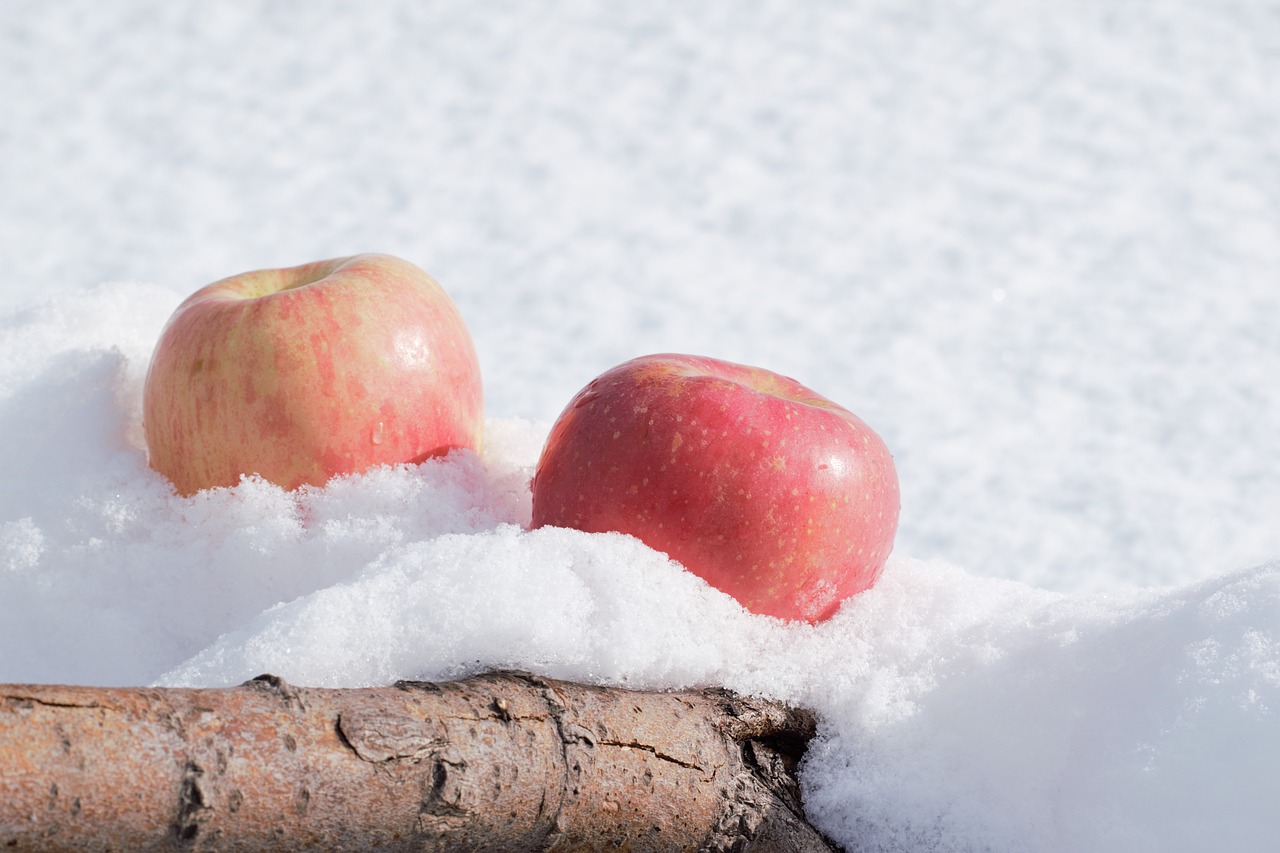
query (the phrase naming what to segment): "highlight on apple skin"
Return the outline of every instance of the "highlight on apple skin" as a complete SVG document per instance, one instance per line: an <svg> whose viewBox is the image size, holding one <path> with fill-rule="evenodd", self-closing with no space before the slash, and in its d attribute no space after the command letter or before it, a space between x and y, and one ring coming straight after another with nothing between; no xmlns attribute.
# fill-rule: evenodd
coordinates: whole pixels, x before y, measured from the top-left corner
<svg viewBox="0 0 1280 853"><path fill-rule="evenodd" d="M480 450L483 427L483 399L478 360L468 331L453 301L433 278L411 263L389 255L364 254L287 268L248 272L211 283L185 300L170 318L155 347L144 385L143 417L150 464L186 496L204 488L236 485L242 476L256 474L287 489L323 484L334 476L358 472L381 464L414 463L460 448Z"/></svg>
<svg viewBox="0 0 1280 853"><path fill-rule="evenodd" d="M593 532L614 531L633 535L733 597L753 613L818 623L833 615L843 600L873 585L891 550L899 514L898 480L890 452L879 436L858 417L789 378L763 369L692 355L658 354L634 359L605 372L575 396L554 424L538 462L533 482L533 527L558 526Z"/></svg>

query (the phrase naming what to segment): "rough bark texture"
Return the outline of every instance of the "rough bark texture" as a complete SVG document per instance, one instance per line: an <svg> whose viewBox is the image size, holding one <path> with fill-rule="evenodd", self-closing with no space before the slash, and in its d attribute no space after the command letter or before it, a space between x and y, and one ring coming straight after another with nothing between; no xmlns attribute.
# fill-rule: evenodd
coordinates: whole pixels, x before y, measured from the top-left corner
<svg viewBox="0 0 1280 853"><path fill-rule="evenodd" d="M296 688L268 675L231 689L130 689L19 685L0 686L0 850L261 850L568 851L613 849L640 851L827 851L832 848L803 818L793 771L815 726L808 712L717 690L655 693L599 688L505 671L449 683L402 682L387 688L341 690Z"/></svg>

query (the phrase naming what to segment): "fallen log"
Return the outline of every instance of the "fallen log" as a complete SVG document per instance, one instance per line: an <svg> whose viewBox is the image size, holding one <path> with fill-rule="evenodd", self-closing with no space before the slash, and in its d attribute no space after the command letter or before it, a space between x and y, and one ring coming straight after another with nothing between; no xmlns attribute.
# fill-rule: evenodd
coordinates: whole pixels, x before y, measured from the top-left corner
<svg viewBox="0 0 1280 853"><path fill-rule="evenodd" d="M589 686L512 672L499 672L446 683L407 682L371 689L314 689L293 686L268 675L229 689L94 688L38 685L0 685L0 851L201 850L577 851L613 849L639 851L828 851L834 848L804 820L794 771L815 726L807 711L723 691L645 692Z"/></svg>

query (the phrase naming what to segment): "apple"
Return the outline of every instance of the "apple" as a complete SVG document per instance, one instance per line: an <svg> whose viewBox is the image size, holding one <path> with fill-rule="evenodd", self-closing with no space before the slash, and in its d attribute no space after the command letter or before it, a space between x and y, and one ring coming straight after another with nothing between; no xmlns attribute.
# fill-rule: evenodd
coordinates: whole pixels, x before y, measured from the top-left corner
<svg viewBox="0 0 1280 853"><path fill-rule="evenodd" d="M256 474L287 489L323 484L336 475L359 472L380 464L415 463L460 447L478 451L482 440L483 404L478 360L468 331L452 300L435 280L411 263L389 255L363 254L287 268L253 271L223 279L201 289L181 303L160 335L145 379L143 405L144 429L151 467L171 480L181 494L238 483L242 475Z"/></svg>
<svg viewBox="0 0 1280 853"><path fill-rule="evenodd" d="M538 462L532 485L532 525L628 533L678 562L755 613L812 623L828 619L846 598L870 587L877 579L892 548L899 512L899 487L891 454L882 439L858 417L793 380L761 368L690 355L660 354L636 358L603 373L575 396L553 425Z"/></svg>

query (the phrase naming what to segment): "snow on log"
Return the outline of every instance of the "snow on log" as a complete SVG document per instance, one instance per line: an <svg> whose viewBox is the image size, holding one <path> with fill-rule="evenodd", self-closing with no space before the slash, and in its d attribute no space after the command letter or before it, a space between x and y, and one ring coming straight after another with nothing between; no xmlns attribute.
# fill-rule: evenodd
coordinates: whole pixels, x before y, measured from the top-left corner
<svg viewBox="0 0 1280 853"><path fill-rule="evenodd" d="M568 851L614 849L644 851L830 851L830 845L804 820L794 770L815 728L810 712L719 690L644 692L589 686L513 672L499 672L446 683L404 682L377 689L315 689L292 686L270 675L227 689L98 688L37 685L0 685L0 850L261 850Z"/></svg>

